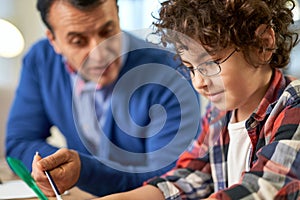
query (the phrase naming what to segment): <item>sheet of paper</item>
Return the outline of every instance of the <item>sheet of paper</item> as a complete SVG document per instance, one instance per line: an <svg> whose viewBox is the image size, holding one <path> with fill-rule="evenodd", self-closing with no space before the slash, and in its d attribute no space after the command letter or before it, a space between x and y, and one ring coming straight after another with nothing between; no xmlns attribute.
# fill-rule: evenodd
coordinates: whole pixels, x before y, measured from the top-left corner
<svg viewBox="0 0 300 200"><path fill-rule="evenodd" d="M26 183L21 180L15 180L11 181L3 182L4 183L0 184L0 199L2 200L15 199L30 198L37 197L36 195Z"/></svg>

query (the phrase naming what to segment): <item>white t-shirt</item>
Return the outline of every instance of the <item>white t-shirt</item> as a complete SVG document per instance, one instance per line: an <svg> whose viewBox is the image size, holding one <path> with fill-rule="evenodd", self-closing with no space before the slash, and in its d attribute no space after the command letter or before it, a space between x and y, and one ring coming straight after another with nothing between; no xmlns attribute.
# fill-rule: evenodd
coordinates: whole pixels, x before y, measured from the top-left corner
<svg viewBox="0 0 300 200"><path fill-rule="evenodd" d="M240 121L242 122L233 123L229 122L228 128L230 139L229 147L228 152L227 158L228 180L228 187L239 182L240 179L243 171L249 171L250 165L249 161L250 157L251 147L251 142L247 131L245 127L245 121Z"/></svg>

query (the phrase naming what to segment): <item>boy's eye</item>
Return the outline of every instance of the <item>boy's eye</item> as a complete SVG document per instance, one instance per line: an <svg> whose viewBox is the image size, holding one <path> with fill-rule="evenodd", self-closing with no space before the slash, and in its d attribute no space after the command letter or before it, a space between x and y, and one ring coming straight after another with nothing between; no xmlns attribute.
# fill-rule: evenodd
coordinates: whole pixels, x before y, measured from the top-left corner
<svg viewBox="0 0 300 200"><path fill-rule="evenodd" d="M217 61L210 61L206 62L202 64L201 63L201 67L205 68L208 67L214 66L219 62Z"/></svg>
<svg viewBox="0 0 300 200"><path fill-rule="evenodd" d="M192 65L191 64L186 62L182 62L182 65L186 66L188 68L192 68Z"/></svg>
<svg viewBox="0 0 300 200"><path fill-rule="evenodd" d="M178 54L182 54L184 51L185 50L181 47L178 47L177 50Z"/></svg>

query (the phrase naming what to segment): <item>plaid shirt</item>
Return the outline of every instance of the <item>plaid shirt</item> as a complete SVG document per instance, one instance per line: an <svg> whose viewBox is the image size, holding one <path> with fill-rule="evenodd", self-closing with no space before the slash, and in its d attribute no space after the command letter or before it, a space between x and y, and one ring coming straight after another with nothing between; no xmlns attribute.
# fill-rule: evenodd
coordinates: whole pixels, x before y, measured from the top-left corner
<svg viewBox="0 0 300 200"><path fill-rule="evenodd" d="M228 187L227 166L227 157L229 142L230 140L227 128L231 116L231 112L221 112L211 105L209 105L205 116L202 121L202 131L197 141L194 142L191 148L182 155L175 168L163 176L148 181L148 184L154 185L161 189L166 199L197 199L204 198L209 196L218 199L300 199L300 94L300 80L294 80L292 83L292 78L283 76L279 70L275 70L271 84L259 106L246 122L246 126L252 145L250 156L250 170L243 173L239 183Z"/></svg>

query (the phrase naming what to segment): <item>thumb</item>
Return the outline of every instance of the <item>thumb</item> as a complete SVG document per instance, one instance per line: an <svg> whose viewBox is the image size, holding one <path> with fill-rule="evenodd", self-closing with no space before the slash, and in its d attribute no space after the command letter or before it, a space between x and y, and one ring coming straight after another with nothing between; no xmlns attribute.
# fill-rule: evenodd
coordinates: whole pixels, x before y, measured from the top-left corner
<svg viewBox="0 0 300 200"><path fill-rule="evenodd" d="M53 154L46 157L38 161L38 165L40 165L43 170L52 170L65 163L69 161L68 160L65 154L64 150L62 150L60 149Z"/></svg>

